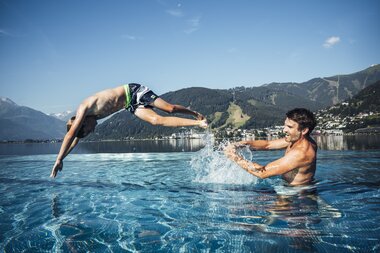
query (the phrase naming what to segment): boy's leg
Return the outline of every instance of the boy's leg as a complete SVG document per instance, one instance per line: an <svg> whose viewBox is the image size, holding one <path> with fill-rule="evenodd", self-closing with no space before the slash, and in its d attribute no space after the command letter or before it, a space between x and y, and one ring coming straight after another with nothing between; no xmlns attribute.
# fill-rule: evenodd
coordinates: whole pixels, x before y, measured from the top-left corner
<svg viewBox="0 0 380 253"><path fill-rule="evenodd" d="M161 98L160 97L156 99L150 104L150 105L158 109L159 109L168 113L173 113L175 110L175 105L171 104L167 102Z"/></svg>
<svg viewBox="0 0 380 253"><path fill-rule="evenodd" d="M206 128L208 124L203 121L189 119L176 117L166 117L159 115L151 109L149 108L140 107L136 109L135 114L137 117L153 125L159 125L171 127L193 126L199 126L205 128ZM158 109L165 110L161 108L160 108ZM165 101L161 99L161 100L165 102ZM158 100L157 98L156 101Z"/></svg>
<svg viewBox="0 0 380 253"><path fill-rule="evenodd" d="M197 112L191 110L181 105L175 105L171 104L160 98L155 99L150 105L152 106L168 113L182 113L190 115L194 117L198 120L203 120L204 118L205 117L201 114Z"/></svg>

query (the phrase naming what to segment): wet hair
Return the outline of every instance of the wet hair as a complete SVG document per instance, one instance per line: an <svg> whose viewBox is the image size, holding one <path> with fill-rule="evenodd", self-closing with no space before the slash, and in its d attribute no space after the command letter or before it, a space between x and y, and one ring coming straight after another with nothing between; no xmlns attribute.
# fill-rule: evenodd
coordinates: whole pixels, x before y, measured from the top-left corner
<svg viewBox="0 0 380 253"><path fill-rule="evenodd" d="M76 137L80 138L84 138L85 136L84 130L84 126L82 124L82 126L79 130L76 136ZM74 120L75 120L76 117L74 116L72 117L71 117L69 121L68 121L66 125L67 129L67 133L70 130Z"/></svg>
<svg viewBox="0 0 380 253"><path fill-rule="evenodd" d="M308 134L307 132L308 136L313 130L317 124L315 117L313 113L307 109L303 108L296 108L291 110L286 113L287 118L291 119L299 124L299 130L303 130L307 128L309 129Z"/></svg>

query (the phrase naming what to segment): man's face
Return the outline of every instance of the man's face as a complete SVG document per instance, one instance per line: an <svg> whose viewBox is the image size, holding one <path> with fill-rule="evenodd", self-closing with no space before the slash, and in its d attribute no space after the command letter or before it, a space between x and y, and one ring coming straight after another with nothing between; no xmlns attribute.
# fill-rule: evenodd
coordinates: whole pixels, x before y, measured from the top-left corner
<svg viewBox="0 0 380 253"><path fill-rule="evenodd" d="M86 136L95 130L96 124L97 126L97 121L93 117L89 117L87 118L86 118L83 124L84 137L85 136Z"/></svg>
<svg viewBox="0 0 380 253"><path fill-rule="evenodd" d="M284 127L283 132L286 134L285 139L288 142L294 143L300 139L302 135L302 131L300 130L299 129L299 124L296 122L288 118L287 117L284 123Z"/></svg>

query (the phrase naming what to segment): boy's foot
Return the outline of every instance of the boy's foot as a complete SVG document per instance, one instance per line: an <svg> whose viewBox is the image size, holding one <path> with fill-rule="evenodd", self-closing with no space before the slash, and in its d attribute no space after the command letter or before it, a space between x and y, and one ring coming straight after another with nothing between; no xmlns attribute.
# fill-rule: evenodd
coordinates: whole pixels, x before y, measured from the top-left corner
<svg viewBox="0 0 380 253"><path fill-rule="evenodd" d="M204 120L200 120L199 123L199 127L206 129L208 127L208 123L207 123L206 119L202 119Z"/></svg>

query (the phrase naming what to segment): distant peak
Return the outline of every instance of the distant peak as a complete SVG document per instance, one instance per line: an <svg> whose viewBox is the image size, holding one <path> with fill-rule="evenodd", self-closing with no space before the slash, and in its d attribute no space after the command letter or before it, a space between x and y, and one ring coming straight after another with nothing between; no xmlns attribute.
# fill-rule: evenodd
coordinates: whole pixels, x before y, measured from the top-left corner
<svg viewBox="0 0 380 253"><path fill-rule="evenodd" d="M13 105L18 105L10 99L5 97L0 97L0 101L3 103L7 103Z"/></svg>

